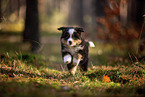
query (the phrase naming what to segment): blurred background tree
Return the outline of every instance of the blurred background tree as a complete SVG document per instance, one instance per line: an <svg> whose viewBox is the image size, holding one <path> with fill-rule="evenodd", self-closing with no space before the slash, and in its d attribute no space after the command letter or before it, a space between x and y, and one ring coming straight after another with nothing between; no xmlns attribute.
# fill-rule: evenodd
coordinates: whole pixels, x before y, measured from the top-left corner
<svg viewBox="0 0 145 97"><path fill-rule="evenodd" d="M25 22L25 26L23 34L23 41L30 41L31 45L31 51L32 51L34 52L38 50L40 46L40 42L39 27L39 20L38 5L38 0L26 0L26 15Z"/></svg>
<svg viewBox="0 0 145 97"><path fill-rule="evenodd" d="M0 1L0 24L2 21L2 13L1 10L2 12L1 5L1 0Z"/></svg>
<svg viewBox="0 0 145 97"><path fill-rule="evenodd" d="M103 3L104 13L101 17L100 15L98 19L97 17L97 22L99 26L97 28L98 33L97 34L98 38L111 43L117 45L123 50L127 50L127 52L135 52L133 51L135 47L134 48L135 41L138 41L139 39L139 35L143 36L145 35L141 35L141 30L142 24L144 20L143 19L143 13L145 13L145 9L144 4L145 6L145 1L141 0L105 0L99 2ZM98 3L97 1L96 3Z"/></svg>
<svg viewBox="0 0 145 97"><path fill-rule="evenodd" d="M29 40L31 41L31 49L32 51L40 47L39 43L42 41L41 40L40 36L51 35L58 34L57 28L60 26L79 26L84 27L87 35L93 39L101 42L114 44L121 48L128 51L132 51L132 48L134 48L134 41L138 41L141 31L142 24L144 20L142 16L145 12L145 1L143 0L37 0L4 0L0 0L1 7L0 8L0 13L1 21L0 26L1 33L13 32L22 34L23 35L23 39L24 41ZM145 36L144 33L144 29L143 32L141 36Z"/></svg>

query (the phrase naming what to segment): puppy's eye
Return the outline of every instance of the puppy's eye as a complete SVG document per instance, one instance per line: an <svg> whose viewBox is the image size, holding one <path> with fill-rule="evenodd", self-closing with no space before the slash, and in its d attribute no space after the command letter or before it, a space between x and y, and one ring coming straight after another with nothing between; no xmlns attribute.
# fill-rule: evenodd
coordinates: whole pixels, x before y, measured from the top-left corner
<svg viewBox="0 0 145 97"><path fill-rule="evenodd" d="M76 33L74 33L72 37L75 39L79 39L79 35Z"/></svg>
<svg viewBox="0 0 145 97"><path fill-rule="evenodd" d="M68 33L66 33L63 35L63 39L64 38L66 39L70 37Z"/></svg>

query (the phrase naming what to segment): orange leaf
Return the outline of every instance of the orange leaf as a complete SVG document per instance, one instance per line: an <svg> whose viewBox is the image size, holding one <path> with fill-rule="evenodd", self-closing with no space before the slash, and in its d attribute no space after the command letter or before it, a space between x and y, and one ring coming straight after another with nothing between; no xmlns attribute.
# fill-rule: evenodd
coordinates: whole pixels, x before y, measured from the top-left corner
<svg viewBox="0 0 145 97"><path fill-rule="evenodd" d="M107 76L103 76L103 78L102 82L110 82L111 81L110 78L111 77L109 77L106 75Z"/></svg>

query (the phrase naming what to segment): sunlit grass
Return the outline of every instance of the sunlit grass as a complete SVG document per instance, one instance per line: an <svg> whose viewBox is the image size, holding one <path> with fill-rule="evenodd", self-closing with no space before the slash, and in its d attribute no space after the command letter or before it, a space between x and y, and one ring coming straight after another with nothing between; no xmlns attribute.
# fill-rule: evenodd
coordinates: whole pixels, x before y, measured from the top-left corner
<svg viewBox="0 0 145 97"><path fill-rule="evenodd" d="M144 95L144 92L140 94L139 90L144 91L145 86L144 87L145 78L144 63L138 62L138 60L134 60L137 62L133 62L129 59L125 57L122 57L126 52L121 51L121 53L119 48L114 49L111 44L105 44L107 45L101 43L95 42L96 48L89 48L90 54L90 60L89 71L83 75L79 70L77 72L75 76L71 76L68 72L65 63L64 65L61 56L60 45L60 41L53 43L45 43L41 51L37 54L33 54L29 53L28 44L13 43L5 42L7 43L1 42L1 47L0 54L1 55L0 64L0 91L6 91L3 96L19 95L17 96L25 95L23 96L33 95L37 95L38 90L39 91L38 95L46 97L50 94L50 95L55 97L57 96L64 95L73 96L71 95L84 96L104 96L131 95L135 96L138 95ZM108 76L111 80L108 82L103 82L103 77ZM20 89L20 94L16 94ZM24 47L28 47L25 50ZM114 56L111 59L110 56ZM7 89L4 88L6 85ZM8 93L10 89L10 94ZM23 94L21 91L24 91ZM126 62L123 60L127 60Z"/></svg>
<svg viewBox="0 0 145 97"><path fill-rule="evenodd" d="M44 92L45 90L46 92L48 88L56 92L59 91L66 91L64 92L70 95L74 95L73 94L85 96L86 95L115 95L117 95L113 93L116 91L119 95L137 95L135 94L138 90L137 86L138 87L142 87L140 86L144 85L145 79L144 65L140 63L137 64L137 66L133 64L132 66L126 66L122 65L122 66L118 65L114 66L93 66L91 70L91 67L88 72L84 75L82 75L82 73L78 71L75 76L70 76L68 72L66 71L59 71L54 69L50 69L44 62L40 66L36 66L39 65L38 59L36 55L30 54L27 55L28 58L25 58L25 62L23 58L25 56L27 56L22 54L18 55L17 54L12 56L7 53L1 60L1 64L0 69L1 73L0 78L1 78L0 82L6 84L1 86L3 86L7 85L7 89L11 88L8 86L11 82L14 85L19 85L18 88L24 90L21 88L24 88L26 94L20 94L23 95L29 95L28 91L30 88L34 88L34 90L29 90L31 91L30 95L34 94L35 93L37 89L40 91L39 95L48 95L48 94ZM106 75L112 80L109 82L103 82L103 76ZM15 93L16 93L13 89L15 89L15 87L11 86L12 87L12 92L11 90L10 93L16 95ZM37 88L38 87L43 90L43 92ZM7 94L3 94L9 96L10 95L9 93ZM142 68L138 67L140 66L144 67ZM27 88L27 85L29 85L29 88ZM3 89L4 88L0 88L2 91ZM33 57L31 58L29 60L29 57ZM134 91L132 94L132 90ZM61 93L59 94L57 95L61 95ZM117 91L118 89L120 92Z"/></svg>

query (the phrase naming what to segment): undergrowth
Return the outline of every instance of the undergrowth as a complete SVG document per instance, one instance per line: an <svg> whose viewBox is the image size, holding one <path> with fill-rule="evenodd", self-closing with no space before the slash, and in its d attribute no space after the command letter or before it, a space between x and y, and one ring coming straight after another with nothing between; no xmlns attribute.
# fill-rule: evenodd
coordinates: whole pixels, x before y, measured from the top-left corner
<svg viewBox="0 0 145 97"><path fill-rule="evenodd" d="M78 71L75 76L69 75L70 74L66 71L60 71L52 69L49 68L49 64L44 64L46 63L41 62L37 56L33 54L18 54L18 53L12 56L9 55L9 53L4 53L0 55L0 95L1 97L18 96L35 96L52 97L69 96L67 97L77 96L81 97L82 96L132 96L144 96L145 94L145 67L143 63L138 62L127 65L120 65L119 63L114 66L108 66L110 65L102 66L94 66L90 67L88 72L83 75L82 73Z"/></svg>

